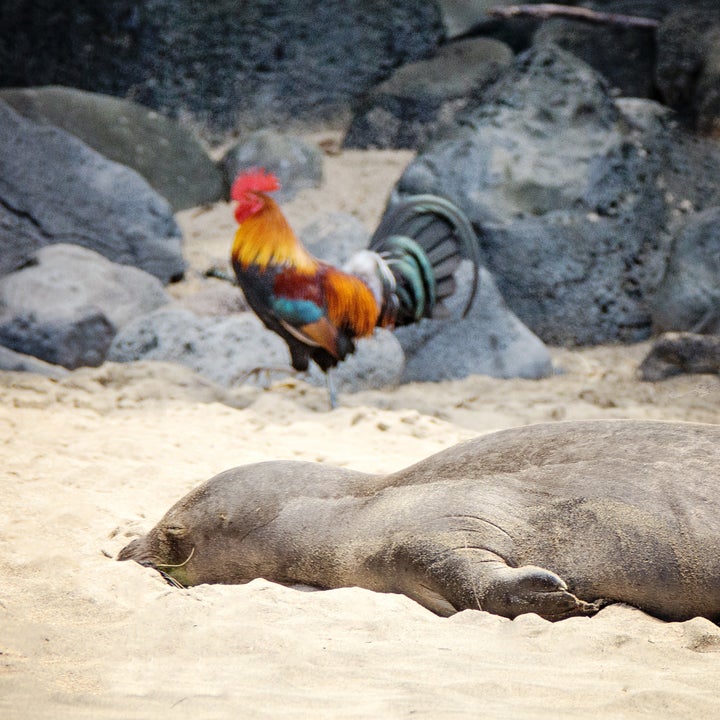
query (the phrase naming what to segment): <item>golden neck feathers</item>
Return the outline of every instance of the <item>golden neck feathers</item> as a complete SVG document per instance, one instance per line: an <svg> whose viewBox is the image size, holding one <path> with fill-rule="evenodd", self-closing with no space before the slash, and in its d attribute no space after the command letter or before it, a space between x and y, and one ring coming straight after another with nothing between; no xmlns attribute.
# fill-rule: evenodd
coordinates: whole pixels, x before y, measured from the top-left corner
<svg viewBox="0 0 720 720"><path fill-rule="evenodd" d="M299 273L309 275L317 271L318 262L301 244L275 201L263 193L257 193L258 197L262 200L261 208L242 222L236 232L231 254L232 260L244 270L254 264L262 273L270 266L292 266Z"/></svg>

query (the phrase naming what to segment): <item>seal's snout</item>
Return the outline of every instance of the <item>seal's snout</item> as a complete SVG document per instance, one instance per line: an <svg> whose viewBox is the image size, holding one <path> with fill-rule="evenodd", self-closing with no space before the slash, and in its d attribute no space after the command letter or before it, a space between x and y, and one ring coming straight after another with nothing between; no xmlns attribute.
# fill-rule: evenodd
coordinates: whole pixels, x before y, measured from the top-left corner
<svg viewBox="0 0 720 720"><path fill-rule="evenodd" d="M144 567L152 568L160 573L166 582L176 587L185 587L191 584L187 566L195 553L194 546L187 551L177 548L173 535L180 535L185 532L185 528L177 528L173 526L172 530L178 530L178 533L159 531L155 528L145 535L134 539L119 552L117 557L117 561L132 560ZM175 559L182 556L181 560Z"/></svg>
<svg viewBox="0 0 720 720"><path fill-rule="evenodd" d="M142 538L137 538L132 541L120 551L117 557L117 561L134 560L141 564L145 564L149 561L147 557L143 558L144 553L144 549L142 541Z"/></svg>

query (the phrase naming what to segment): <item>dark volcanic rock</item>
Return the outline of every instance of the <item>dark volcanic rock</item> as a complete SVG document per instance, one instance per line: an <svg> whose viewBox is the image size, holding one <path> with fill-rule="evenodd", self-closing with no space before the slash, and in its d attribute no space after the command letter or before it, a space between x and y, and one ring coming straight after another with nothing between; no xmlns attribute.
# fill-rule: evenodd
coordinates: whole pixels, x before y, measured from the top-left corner
<svg viewBox="0 0 720 720"><path fill-rule="evenodd" d="M558 18L542 24L534 36L534 44L539 45L551 43L577 56L603 75L612 87L625 96L651 98L656 97L655 80L655 39L653 30L586 23Z"/></svg>
<svg viewBox="0 0 720 720"><path fill-rule="evenodd" d="M484 91L512 61L513 53L506 44L491 39L470 39L443 46L433 58L402 66L388 79L373 89L360 103L344 139L344 146L352 148L418 148L429 138L454 124L456 116L470 106L479 102Z"/></svg>
<svg viewBox="0 0 720 720"><path fill-rule="evenodd" d="M142 175L155 190L168 200L175 211L218 200L223 196L222 173L191 133L173 121L149 109L132 102L100 94L60 87L0 90L0 98L24 116L36 122L56 126L77 137L105 157L135 170Z"/></svg>
<svg viewBox="0 0 720 720"><path fill-rule="evenodd" d="M189 367L213 382L228 387L242 383L254 368L286 368L290 375L289 353L284 342L275 334L265 329L260 320L250 312L226 317L199 316L188 310L171 305L137 319L123 328L113 340L108 359L115 362L127 362L141 360L168 361Z"/></svg>
<svg viewBox="0 0 720 720"><path fill-rule="evenodd" d="M114 339L107 359L117 362L144 360L174 362L191 368L206 378L222 386L230 387L247 382L266 382L266 369L274 378L295 375L290 365L290 356L285 342L274 333L266 329L253 313L248 312L226 317L201 317L185 309L170 305L128 324ZM403 366L403 356L397 340L387 331L379 331L376 336L358 343L358 353L340 366L334 376L337 389L342 392L371 389L398 384ZM324 386L327 379L316 366L303 376L313 384Z"/></svg>
<svg viewBox="0 0 720 720"><path fill-rule="evenodd" d="M719 204L720 152L709 143L696 141L677 132L660 107L648 100L615 101L602 78L579 59L552 46L541 46L519 58L513 70L490 89L487 102L463 118L463 123L448 135L428 145L404 173L395 191L400 194L431 193L444 195L461 207L480 232L485 261L510 309L546 343L589 344L611 341L637 341L650 336L651 322L647 298L664 273L677 217L689 209Z"/></svg>
<svg viewBox="0 0 720 720"><path fill-rule="evenodd" d="M642 379L646 381L659 381L680 374L720 374L720 335L705 335L690 333L666 333L657 339L652 348L640 365L639 372Z"/></svg>
<svg viewBox="0 0 720 720"><path fill-rule="evenodd" d="M442 35L441 19L434 3L416 0L400 3L382 0L254 0L250 2L223 0L201 3L191 0L80 0L69 4L63 0L47 0L42 3L4 3L0 10L0 86L31 86L57 84L128 97L171 116L188 115L212 132L244 127L282 126L298 121L306 123L346 118L351 101L384 78L395 66L430 55Z"/></svg>
<svg viewBox="0 0 720 720"><path fill-rule="evenodd" d="M336 266L341 267L356 253L367 248L371 235L362 222L352 214L341 212L333 212L323 216L303 228L300 233L300 240L314 256Z"/></svg>
<svg viewBox="0 0 720 720"><path fill-rule="evenodd" d="M60 366L45 362L35 357L13 351L6 347L0 345L0 370L10 372L26 372L39 374L54 378L61 378L67 375L68 371L64 368Z"/></svg>
<svg viewBox="0 0 720 720"><path fill-rule="evenodd" d="M656 81L663 100L702 133L715 137L720 137L720 8L715 1L696 8L679 8L665 19L657 33L658 55L656 71Z"/></svg>
<svg viewBox="0 0 720 720"><path fill-rule="evenodd" d="M497 290L491 275L484 268L480 272L480 284L478 294L466 318L460 317L466 297L465 290L469 288L470 264L466 262L459 272L459 292L447 300L448 318L433 320L424 320L418 324L399 328L395 333L406 355L406 364L402 382L459 379L472 374L479 374L502 378L517 377L535 379L552 375L553 369L550 354L540 339L524 326L507 307Z"/></svg>
<svg viewBox="0 0 720 720"><path fill-rule="evenodd" d="M74 137L57 128L38 124L26 119L0 100L0 276L19 268L41 247L55 243L74 243L96 251L115 262L139 267L166 282L182 277L185 267L181 251L181 234L167 201L153 190L141 176L131 169L108 160Z"/></svg>
<svg viewBox="0 0 720 720"><path fill-rule="evenodd" d="M688 331L708 333L720 333L720 206L691 216L673 243L665 275L650 301L654 332L677 331Z"/></svg>
<svg viewBox="0 0 720 720"><path fill-rule="evenodd" d="M377 328L372 337L359 339L356 343L356 352L349 356L332 371L332 382L338 392L355 392L396 386L401 382L405 363L403 351L393 332ZM312 362L306 379L312 384L319 386L327 386L327 376Z"/></svg>
<svg viewBox="0 0 720 720"><path fill-rule="evenodd" d="M96 253L76 245L55 244L38 251L31 265L0 278L0 344L13 350L71 369L81 366L98 366L104 361L111 342L117 330L134 318L145 314L168 302L168 297L158 279L136 268L113 263Z"/></svg>
<svg viewBox="0 0 720 720"><path fill-rule="evenodd" d="M227 151L221 162L226 186L230 188L237 175L242 171L255 167L261 167L275 174L280 181L281 189L273 195L279 203L290 201L300 189L320 186L322 179L322 153L318 147L310 145L300 138L267 129L251 133Z"/></svg>

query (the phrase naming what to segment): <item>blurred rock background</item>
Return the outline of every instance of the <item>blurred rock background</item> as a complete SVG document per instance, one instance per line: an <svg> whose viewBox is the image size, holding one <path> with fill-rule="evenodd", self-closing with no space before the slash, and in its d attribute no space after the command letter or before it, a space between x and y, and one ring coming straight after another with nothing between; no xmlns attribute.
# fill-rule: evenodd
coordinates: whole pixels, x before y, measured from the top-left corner
<svg viewBox="0 0 720 720"><path fill-rule="evenodd" d="M432 192L448 197L468 214L481 240L485 265L483 301L461 329L431 324L384 339L342 379L347 389L412 380L436 380L475 372L536 377L553 371L543 344L570 345L639 341L670 330L717 334L720 323L720 10L717 0L597 0L567 5L613 16L600 24L568 18L499 17L492 10L512 5L506 0L447 0L394 3L383 0L230 1L164 0L7 0L0 4L0 333L0 367L51 373L85 364L150 357L187 363L220 383L236 382L265 350L282 364L283 350L262 342L263 327L219 322L222 316L167 304L161 285L182 280L188 264L175 212L223 200L237 168L257 163L276 170L284 184L284 200L321 182L323 154L355 149L407 149L415 153L389 200L414 192ZM331 261L345 253L346 231L360 247L366 238L342 218L328 216L299 232ZM437 356L459 331L463 338L461 356L439 373ZM316 130L334 130L342 139L337 146L320 146L303 139ZM124 314L112 312L118 285L134 289ZM222 370L206 359L223 346L237 349ZM649 27L628 26L616 16L631 15L654 21ZM137 269L147 280L107 268L108 263ZM241 302L227 313L246 314Z"/></svg>

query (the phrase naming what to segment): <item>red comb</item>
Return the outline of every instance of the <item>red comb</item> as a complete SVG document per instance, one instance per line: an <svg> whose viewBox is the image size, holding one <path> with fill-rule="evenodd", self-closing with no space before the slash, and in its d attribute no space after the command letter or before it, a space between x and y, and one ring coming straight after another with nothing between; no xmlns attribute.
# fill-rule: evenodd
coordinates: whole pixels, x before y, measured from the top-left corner
<svg viewBox="0 0 720 720"><path fill-rule="evenodd" d="M262 168L252 168L238 175L232 185L230 196L234 200L241 200L246 193L251 192L272 192L280 189L280 184L276 176L272 173L268 173Z"/></svg>

